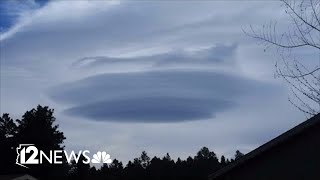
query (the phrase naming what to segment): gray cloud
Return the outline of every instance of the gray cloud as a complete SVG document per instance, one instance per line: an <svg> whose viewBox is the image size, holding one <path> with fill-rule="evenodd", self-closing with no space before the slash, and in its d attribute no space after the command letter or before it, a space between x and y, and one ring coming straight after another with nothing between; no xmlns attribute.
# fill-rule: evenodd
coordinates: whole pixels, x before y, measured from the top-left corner
<svg viewBox="0 0 320 180"><path fill-rule="evenodd" d="M203 99L171 97L140 97L142 98L124 99L120 99L100 102L78 106L69 109L65 111L67 114L75 116L81 116L90 119L102 121L129 122L175 122L206 119L214 116L215 113L231 107L233 104L226 101L207 98L208 99Z"/></svg>
<svg viewBox="0 0 320 180"><path fill-rule="evenodd" d="M169 122L202 119L208 118L214 116L214 114L230 108L237 104L237 100L241 97L249 95L257 96L262 93L270 92L275 87L255 81L235 76L215 72L195 71L152 71L148 72L116 73L98 75L73 82L60 85L49 90L49 96L57 102L68 104L74 106L66 111L70 115L82 116L90 119L112 121L130 121L158 122L162 121Z"/></svg>
<svg viewBox="0 0 320 180"><path fill-rule="evenodd" d="M233 57L236 51L237 45L216 45L218 46L208 48L203 50L199 50L194 52L176 51L160 54L149 56L143 56L126 58L108 57L104 56L88 57L82 58L73 63L72 66L74 68L88 68L106 66L114 65L137 64L144 64L148 63L152 66L159 67L166 67L174 65L200 65L205 66L209 64L218 64L233 63Z"/></svg>

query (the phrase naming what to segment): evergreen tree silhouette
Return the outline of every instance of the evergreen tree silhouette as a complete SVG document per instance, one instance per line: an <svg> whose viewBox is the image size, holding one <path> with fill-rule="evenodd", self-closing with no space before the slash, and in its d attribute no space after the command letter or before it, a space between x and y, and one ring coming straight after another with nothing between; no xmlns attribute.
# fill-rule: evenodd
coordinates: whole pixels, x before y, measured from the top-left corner
<svg viewBox="0 0 320 180"><path fill-rule="evenodd" d="M16 140L17 126L12 118L11 119L8 113L4 113L0 119L0 142L1 146L0 151L0 155L1 159L0 164L0 174L5 174L15 172L24 172L24 169L19 167L15 164L16 160L16 149L17 145Z"/></svg>
<svg viewBox="0 0 320 180"><path fill-rule="evenodd" d="M63 141L66 139L63 133L58 130L58 126L55 122L55 117L53 116L54 110L46 106L42 107L43 106L38 105L36 109L29 110L23 115L21 120L17 120L17 128L16 139L17 143L22 144L34 144L38 149L43 151L45 154L49 154L49 150L63 150L64 146L62 146ZM32 165L31 164L32 168L28 169L28 173L40 179L61 179L66 176L67 172L67 166L66 162L61 165L54 165L44 161L43 164L36 165Z"/></svg>
<svg viewBox="0 0 320 180"><path fill-rule="evenodd" d="M90 165L88 164L86 164L82 161L86 161L86 158L82 155L81 154L77 163L76 163L74 159L70 165L70 168L68 176L69 176L69 179L74 180L84 180L89 179L90 175Z"/></svg>
<svg viewBox="0 0 320 180"><path fill-rule="evenodd" d="M238 149L235 154L235 160L237 160L243 156L244 154L239 151Z"/></svg>
<svg viewBox="0 0 320 180"><path fill-rule="evenodd" d="M222 155L221 158L220 162L221 166L225 166L227 163L225 156Z"/></svg>

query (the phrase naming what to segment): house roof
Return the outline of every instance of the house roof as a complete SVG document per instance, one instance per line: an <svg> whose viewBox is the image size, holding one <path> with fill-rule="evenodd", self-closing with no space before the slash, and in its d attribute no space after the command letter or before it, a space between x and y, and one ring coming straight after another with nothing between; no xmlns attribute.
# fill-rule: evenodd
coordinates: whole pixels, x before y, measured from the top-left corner
<svg viewBox="0 0 320 180"><path fill-rule="evenodd" d="M209 174L209 179L213 179L220 176L245 163L249 160L254 158L271 149L274 147L279 145L285 142L295 136L303 132L304 132L311 127L315 126L316 124L320 124L320 113L305 121L293 128L280 135L279 136L264 144L252 151L242 157L234 162L221 169L210 175Z"/></svg>

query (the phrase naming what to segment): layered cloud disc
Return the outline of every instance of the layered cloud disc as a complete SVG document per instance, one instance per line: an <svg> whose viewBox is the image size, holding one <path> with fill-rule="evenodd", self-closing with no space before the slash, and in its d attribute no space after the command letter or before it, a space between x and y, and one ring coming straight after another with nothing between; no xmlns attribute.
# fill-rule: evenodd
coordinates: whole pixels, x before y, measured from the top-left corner
<svg viewBox="0 0 320 180"><path fill-rule="evenodd" d="M215 114L233 107L237 105L237 101L242 97L250 95L258 95L264 92L268 92L272 87L255 81L235 76L214 72L177 70L175 71L160 71L142 72L120 73L111 73L99 75L87 78L74 82L66 83L50 90L50 96L53 100L70 105L71 107L65 111L68 115L84 117L88 119L103 121L130 122L172 122L198 120L214 117Z"/></svg>

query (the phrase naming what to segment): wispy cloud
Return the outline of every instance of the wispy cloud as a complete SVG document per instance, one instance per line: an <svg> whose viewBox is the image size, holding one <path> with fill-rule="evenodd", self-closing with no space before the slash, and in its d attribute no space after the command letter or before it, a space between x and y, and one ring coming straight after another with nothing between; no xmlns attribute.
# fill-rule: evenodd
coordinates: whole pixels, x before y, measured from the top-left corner
<svg viewBox="0 0 320 180"><path fill-rule="evenodd" d="M1 1L0 4L0 17L1 15L0 22L0 41L10 37L31 21L33 14L44 5L48 2L47 1L25 0L26 1L12 0L10 1Z"/></svg>

